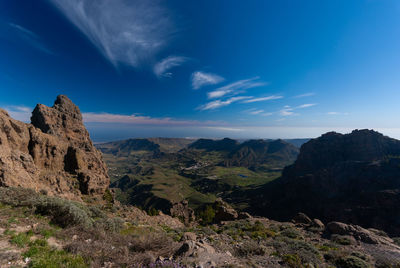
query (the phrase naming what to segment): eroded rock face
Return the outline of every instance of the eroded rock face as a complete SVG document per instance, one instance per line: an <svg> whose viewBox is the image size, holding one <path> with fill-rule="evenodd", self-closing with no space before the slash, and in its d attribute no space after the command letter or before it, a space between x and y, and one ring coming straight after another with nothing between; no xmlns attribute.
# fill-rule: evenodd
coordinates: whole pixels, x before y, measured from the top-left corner
<svg viewBox="0 0 400 268"><path fill-rule="evenodd" d="M93 146L88 132L83 124L82 117L78 107L71 102L66 96L59 95L52 108L38 103L31 116L32 124L28 124L12 119L5 110L0 110L0 186L18 186L38 190L44 190L53 195L59 195L71 199L80 199L81 195L102 195L109 184L109 178L100 152Z"/></svg>

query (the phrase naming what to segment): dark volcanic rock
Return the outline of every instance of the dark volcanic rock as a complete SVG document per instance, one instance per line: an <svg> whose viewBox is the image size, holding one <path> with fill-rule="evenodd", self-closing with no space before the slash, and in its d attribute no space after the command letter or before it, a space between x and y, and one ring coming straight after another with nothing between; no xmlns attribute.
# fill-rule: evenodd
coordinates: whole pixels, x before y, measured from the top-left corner
<svg viewBox="0 0 400 268"><path fill-rule="evenodd" d="M285 168L282 177L250 194L254 196L258 193L252 204L254 214L261 214L275 219L288 220L301 211L314 218L319 218L326 222L336 220L384 230L391 234L400 235L400 172L400 141L390 138L371 130L356 130L349 134L344 135L332 132L323 135L319 138L311 140L302 146L298 158L294 164Z"/></svg>
<svg viewBox="0 0 400 268"><path fill-rule="evenodd" d="M0 110L0 186L18 186L38 190L44 190L50 194L63 196L72 199L79 199L82 194L97 195L101 196L108 187L109 183L106 167L101 154L93 145L88 132L83 124L82 117L78 107L71 102L66 96L59 95L52 108L38 103L31 116L32 124L26 124L10 118L5 111Z"/></svg>

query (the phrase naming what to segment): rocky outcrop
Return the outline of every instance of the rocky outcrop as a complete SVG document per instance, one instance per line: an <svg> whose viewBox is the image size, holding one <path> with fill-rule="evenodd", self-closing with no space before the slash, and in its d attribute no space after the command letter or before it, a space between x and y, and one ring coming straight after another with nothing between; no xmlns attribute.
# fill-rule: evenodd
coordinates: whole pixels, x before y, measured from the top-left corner
<svg viewBox="0 0 400 268"><path fill-rule="evenodd" d="M193 210L193 209L190 208L188 204L188 201L184 200L183 201L173 204L170 210L170 214L172 217L176 217L182 220L183 223L187 226L194 222L195 220L195 214Z"/></svg>
<svg viewBox="0 0 400 268"><path fill-rule="evenodd" d="M279 220L289 220L301 210L312 218L319 218L325 222L338 221L355 224L365 227L384 230L392 235L400 235L399 209L400 201L400 141L390 138L371 130L356 130L349 134L342 134L330 132L308 142L302 146L298 158L294 164L285 168L282 177L252 193L248 193L252 198L253 213Z"/></svg>
<svg viewBox="0 0 400 268"><path fill-rule="evenodd" d="M231 221L236 220L238 217L238 212L234 209L227 203L220 198L217 198L213 205L215 212L214 222Z"/></svg>
<svg viewBox="0 0 400 268"><path fill-rule="evenodd" d="M363 242L369 244L384 244L391 245L395 242L390 238L383 232L378 230L372 229L368 230L356 225L352 225L339 222L331 222L327 224L326 228L330 235L331 234L342 235L347 236L351 236L355 238L355 240Z"/></svg>
<svg viewBox="0 0 400 268"><path fill-rule="evenodd" d="M83 124L82 116L78 107L73 102L65 96L59 95L52 108L38 103L32 114L30 125L13 119L4 110L0 110L0 186L11 186L31 188L37 191L44 191L52 195L57 195L72 199L80 199L82 195L101 196L109 186L109 180L106 167L101 154L93 145L88 132Z"/></svg>

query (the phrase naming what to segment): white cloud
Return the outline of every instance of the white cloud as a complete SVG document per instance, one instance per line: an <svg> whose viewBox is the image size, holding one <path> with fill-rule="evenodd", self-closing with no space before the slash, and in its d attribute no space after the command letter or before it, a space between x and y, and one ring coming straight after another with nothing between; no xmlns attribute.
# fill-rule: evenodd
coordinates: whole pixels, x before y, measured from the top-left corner
<svg viewBox="0 0 400 268"><path fill-rule="evenodd" d="M83 119L85 123L122 123L132 125L154 125L177 126L192 126L213 125L218 122L208 121L184 120L179 120L167 117L160 118L156 118L148 116L130 115L117 114L105 113L93 113L89 112L87 113L83 113Z"/></svg>
<svg viewBox="0 0 400 268"><path fill-rule="evenodd" d="M295 108L301 109L311 107L316 105L318 104L304 104L299 106L298 106Z"/></svg>
<svg viewBox="0 0 400 268"><path fill-rule="evenodd" d="M268 113L263 113L260 115L265 116L270 116L274 114L270 112L266 112Z"/></svg>
<svg viewBox="0 0 400 268"><path fill-rule="evenodd" d="M283 98L283 96L278 96L272 95L272 96L256 98L254 98L243 101L243 103L249 103L265 101L279 99Z"/></svg>
<svg viewBox="0 0 400 268"><path fill-rule="evenodd" d="M264 112L264 110L253 110L255 111L250 111L249 114L256 115L260 114Z"/></svg>
<svg viewBox="0 0 400 268"><path fill-rule="evenodd" d="M228 127L206 127L206 128L214 130L224 131L235 132L245 131L245 129L236 128Z"/></svg>
<svg viewBox="0 0 400 268"><path fill-rule="evenodd" d="M175 31L171 20L171 16L166 8L161 5L161 1L156 0L152 1L144 0L115 0L111 1L107 0L48 0L64 14L66 18L72 22L103 55L107 59L115 66L121 63L136 67L148 62L168 43L168 40Z"/></svg>
<svg viewBox="0 0 400 268"><path fill-rule="evenodd" d="M181 65L186 62L190 58L179 56L170 56L166 58L155 64L154 68L154 72L157 76L158 77L171 77L172 73L167 71L173 68Z"/></svg>
<svg viewBox="0 0 400 268"><path fill-rule="evenodd" d="M35 33L19 25L12 23L7 24L14 30L17 32L19 37L34 48L39 50L50 55L54 55L54 52L53 52L44 44L39 36Z"/></svg>
<svg viewBox="0 0 400 268"><path fill-rule="evenodd" d="M6 106L5 109L13 119L14 119L25 122L30 122L31 112L34 109L24 106Z"/></svg>
<svg viewBox="0 0 400 268"><path fill-rule="evenodd" d="M295 115L295 114L292 110L294 109L283 109L279 111L279 114L282 116L288 116Z"/></svg>
<svg viewBox="0 0 400 268"><path fill-rule="evenodd" d="M306 97L313 96L316 94L312 92L308 92L310 93L306 93L295 96L292 98L302 98Z"/></svg>
<svg viewBox="0 0 400 268"><path fill-rule="evenodd" d="M239 96L235 97L232 97L226 100L218 100L212 101L203 105L198 108L200 110L213 110L222 107L227 106L235 102L245 99L251 98L252 97L244 96Z"/></svg>
<svg viewBox="0 0 400 268"><path fill-rule="evenodd" d="M207 93L209 99L215 98L219 98L224 96L228 94L235 95L236 95L243 92L247 89L264 86L268 84L268 83L263 82L259 81L259 77L249 78L251 79L240 80L232 83L222 87L216 89L216 90Z"/></svg>
<svg viewBox="0 0 400 268"><path fill-rule="evenodd" d="M224 81L224 78L218 75L211 73L207 73L199 71L197 71L192 74L192 88L194 89L198 89L204 86L210 85L214 85Z"/></svg>

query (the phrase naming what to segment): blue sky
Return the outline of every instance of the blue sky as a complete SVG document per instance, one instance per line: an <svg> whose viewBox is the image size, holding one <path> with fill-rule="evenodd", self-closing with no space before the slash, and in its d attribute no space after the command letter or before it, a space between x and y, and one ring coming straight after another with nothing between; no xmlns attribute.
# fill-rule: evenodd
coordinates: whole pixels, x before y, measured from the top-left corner
<svg viewBox="0 0 400 268"><path fill-rule="evenodd" d="M396 0L302 0L259 0L241 1L237 0L203 1L172 0L166 1L126 0L41 0L35 1L5 0L0 3L0 106L8 110L13 117L26 121L37 102L51 106L57 94L66 94L79 106L84 115L85 123L95 141L152 136L181 137L285 138L316 137L329 130L347 132L356 128L372 128L394 137L400 138L400 104L400 2Z"/></svg>

